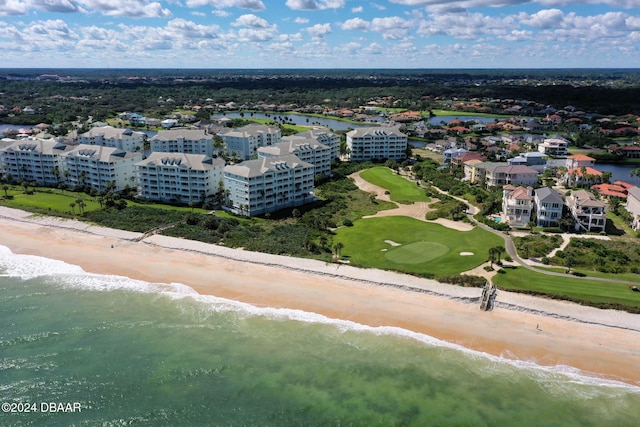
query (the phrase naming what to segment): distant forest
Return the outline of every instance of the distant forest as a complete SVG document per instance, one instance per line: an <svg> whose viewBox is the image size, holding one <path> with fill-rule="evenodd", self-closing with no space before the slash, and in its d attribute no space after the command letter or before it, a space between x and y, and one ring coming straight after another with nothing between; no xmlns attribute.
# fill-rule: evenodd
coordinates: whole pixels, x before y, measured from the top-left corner
<svg viewBox="0 0 640 427"><path fill-rule="evenodd" d="M78 116L103 120L123 111L139 112L151 116L161 117L170 112L170 106L159 104L158 99L172 98L177 106L192 104L204 104L206 99L221 104L233 101L241 105L262 102L270 104L325 105L335 108L355 108L377 97L390 96L399 101L396 107L425 110L437 107L433 104L437 99L480 100L516 99L561 108L571 105L582 111L604 115L640 114L640 70L599 69L595 70L285 70L173 70L137 69L115 70L78 69L4 69L0 71L0 102L5 108L0 114L0 122L23 121L58 123L76 120ZM11 117L11 108L29 106L37 112L31 117Z"/></svg>

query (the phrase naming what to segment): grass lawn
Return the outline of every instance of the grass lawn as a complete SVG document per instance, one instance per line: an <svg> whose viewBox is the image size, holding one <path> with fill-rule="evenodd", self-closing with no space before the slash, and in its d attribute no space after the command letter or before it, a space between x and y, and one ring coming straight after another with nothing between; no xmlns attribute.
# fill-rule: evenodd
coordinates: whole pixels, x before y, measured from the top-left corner
<svg viewBox="0 0 640 427"><path fill-rule="evenodd" d="M6 192L13 199L8 199L2 200L1 204L5 206L34 212L67 215L72 215L71 203L76 203L74 209L76 214L81 213L76 201L81 198L86 205L83 211L88 212L99 210L100 206L96 198L84 193L73 192L66 190L52 189L48 188L43 191L37 191L33 194L24 194L22 187L14 186ZM211 212L208 210L204 210L200 208L191 208L187 206L176 206L153 203L147 203L139 204L133 201L127 200L127 205L138 205L158 209L186 212L203 213ZM220 216L230 215L223 211L219 211ZM4 190L0 195L4 197Z"/></svg>
<svg viewBox="0 0 640 427"><path fill-rule="evenodd" d="M93 201L91 197L83 193L76 193L64 194L36 192L33 194L26 194L16 191L9 191L9 195L13 195L13 199L4 200L2 204L9 207L31 211L35 210L42 213L51 211L62 214L72 214L71 203L75 203L74 211L79 214L80 210L76 202L78 199L82 199L85 204L84 211L87 212L100 209L100 205Z"/></svg>
<svg viewBox="0 0 640 427"><path fill-rule="evenodd" d="M503 239L480 228L465 232L456 231L434 223L428 223L405 217L382 217L363 219L354 222L354 227L344 227L337 230L334 242L341 242L344 246L341 252L342 257L351 261L354 265L400 271L417 274L451 275L463 272L478 266L488 259L488 248L503 245ZM470 252L474 255L459 255L463 252Z"/></svg>
<svg viewBox="0 0 640 427"><path fill-rule="evenodd" d="M493 281L496 285L505 290L528 291L569 299L579 302L585 302L591 305L605 306L609 304L617 304L631 308L635 312L640 312L640 293L631 291L626 284L609 283L592 280L586 278L560 277L536 273L521 267L513 269L505 269L505 273L494 276Z"/></svg>
<svg viewBox="0 0 640 427"><path fill-rule="evenodd" d="M415 182L412 182L403 177L396 174L386 167L375 167L361 171L361 177L365 180L380 187L384 188L389 191L391 200L404 204L410 204L416 202L428 202L432 200L425 195L425 191L417 186Z"/></svg>
<svg viewBox="0 0 640 427"><path fill-rule="evenodd" d="M607 234L624 235L629 236L634 238L638 234L632 230L622 218L611 211L607 210L606 215L608 220L607 223Z"/></svg>

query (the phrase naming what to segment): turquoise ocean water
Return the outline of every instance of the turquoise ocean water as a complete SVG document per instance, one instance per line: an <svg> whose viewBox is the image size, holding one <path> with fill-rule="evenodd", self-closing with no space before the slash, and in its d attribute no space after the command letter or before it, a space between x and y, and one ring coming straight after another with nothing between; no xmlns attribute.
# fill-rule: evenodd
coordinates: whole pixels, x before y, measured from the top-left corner
<svg viewBox="0 0 640 427"><path fill-rule="evenodd" d="M51 426L56 425L99 426L147 425L152 426L378 426L637 426L640 421L640 388L592 378L565 367L542 368L526 363L508 362L443 343L429 337L395 328L374 328L297 311L261 308L213 297L196 295L183 285L155 285L122 277L88 274L75 266L39 257L16 255L0 246L0 401L9 412L0 413L0 426ZM51 411L51 402L57 410L81 407L81 412Z"/></svg>

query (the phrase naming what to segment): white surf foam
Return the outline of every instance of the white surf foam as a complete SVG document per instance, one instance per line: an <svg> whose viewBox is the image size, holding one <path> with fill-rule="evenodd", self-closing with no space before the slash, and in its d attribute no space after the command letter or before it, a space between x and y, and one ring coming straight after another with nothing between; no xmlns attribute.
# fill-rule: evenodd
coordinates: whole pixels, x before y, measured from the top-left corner
<svg viewBox="0 0 640 427"><path fill-rule="evenodd" d="M81 267L60 261L37 256L15 254L5 247L0 246L0 269L4 269L6 275L26 280L39 277L48 277L58 286L79 288L105 292L119 290L149 293L159 293L175 300L189 299L205 304L207 309L217 312L233 312L248 316L259 316L274 320L290 320L309 323L330 325L343 332L351 331L375 334L381 336L398 336L408 338L428 345L451 349L464 353L468 356L511 366L529 372L535 381L541 381L548 387L555 390L572 384L581 385L607 386L608 389L618 388L622 391L640 393L640 387L616 381L594 377L569 366L541 366L532 361L516 360L508 355L496 356L473 350L420 333L396 327L388 326L373 327L351 321L332 318L319 314L300 310L266 307L258 307L250 304L209 295L201 295L188 286L178 283L159 284L136 280L123 276L94 274L85 272Z"/></svg>

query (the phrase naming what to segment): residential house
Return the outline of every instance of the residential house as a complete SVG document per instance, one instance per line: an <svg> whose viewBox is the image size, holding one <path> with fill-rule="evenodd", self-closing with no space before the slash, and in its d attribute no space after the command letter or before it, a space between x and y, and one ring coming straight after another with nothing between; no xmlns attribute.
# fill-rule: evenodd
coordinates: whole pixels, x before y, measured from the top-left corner
<svg viewBox="0 0 640 427"><path fill-rule="evenodd" d="M535 186L538 180L539 172L528 166L517 165L513 166L502 163L498 163L496 167L492 165L485 168L485 183L487 187L496 186L502 187L507 184L526 186Z"/></svg>
<svg viewBox="0 0 640 427"><path fill-rule="evenodd" d="M575 155L571 155L566 158L566 169L572 169L584 167L593 167L595 163L595 159L586 155L582 154Z"/></svg>
<svg viewBox="0 0 640 427"><path fill-rule="evenodd" d="M591 189L596 192L601 196L607 199L615 198L622 199L627 199L628 195L628 190L633 187L633 185L622 181L615 181L613 184L605 183L593 185Z"/></svg>
<svg viewBox="0 0 640 427"><path fill-rule="evenodd" d="M535 190L534 195L534 204L536 215L536 225L539 227L553 227L557 226L559 221L562 217L564 202L560 194L552 188L548 187L542 187Z"/></svg>
<svg viewBox="0 0 640 427"><path fill-rule="evenodd" d="M484 162L478 159L472 159L464 162L463 168L465 176L464 180L472 184L478 183L479 181L477 174L477 172L481 170L475 166Z"/></svg>
<svg viewBox="0 0 640 427"><path fill-rule="evenodd" d="M351 161L361 161L382 160L386 159L393 160L402 160L406 158L408 142L408 137L397 128L389 127L363 127L349 131L346 136L346 141L349 152L349 157Z"/></svg>
<svg viewBox="0 0 640 427"><path fill-rule="evenodd" d="M43 139L29 138L15 141L7 146L0 148L0 164L3 164L5 168L5 177L10 175L14 181L19 181L36 182L40 185L45 186L54 186L62 182L62 154L70 150L72 147L52 139Z"/></svg>
<svg viewBox="0 0 640 427"><path fill-rule="evenodd" d="M575 221L575 227L576 231L599 232L604 231L606 223L606 217L605 212L606 204L600 201L591 193L585 190L578 190L571 193L567 198L567 204Z"/></svg>
<svg viewBox="0 0 640 427"><path fill-rule="evenodd" d="M145 159L135 164L136 170L138 190L138 195L145 199L173 203L197 203L205 200L220 190L223 179L223 170L225 163L223 159L214 159L203 154L196 154L153 152Z"/></svg>
<svg viewBox="0 0 640 427"><path fill-rule="evenodd" d="M463 148L449 148L443 152L443 165L450 165L452 161L452 159L468 152L469 151Z"/></svg>
<svg viewBox="0 0 640 427"><path fill-rule="evenodd" d="M516 186L508 184L503 187L503 192L502 215L505 221L512 226L519 227L527 226L531 219L533 208L533 187L528 187Z"/></svg>
<svg viewBox="0 0 640 427"><path fill-rule="evenodd" d="M625 207L632 217L631 227L635 231L640 231L640 187L634 186L628 189L628 194Z"/></svg>
<svg viewBox="0 0 640 427"><path fill-rule="evenodd" d="M246 160L251 158L257 155L257 148L270 146L280 142L282 136L280 129L276 126L270 126L259 124L250 124L242 127L224 131L219 134L222 138L228 152L237 156L241 159Z"/></svg>
<svg viewBox="0 0 640 427"><path fill-rule="evenodd" d="M547 160L548 156L546 154L539 152L526 152L514 157L507 160L509 165L521 165L530 167L541 173L543 172L547 165Z"/></svg>
<svg viewBox="0 0 640 427"><path fill-rule="evenodd" d="M559 183L567 187L571 187L590 186L604 182L603 181L603 173L591 167L582 166L578 168L568 169L560 179Z"/></svg>
<svg viewBox="0 0 640 427"><path fill-rule="evenodd" d="M476 152L466 152L462 154L451 159L451 166L458 168L464 167L465 163L471 160L477 160L481 162L487 160L486 156Z"/></svg>
<svg viewBox="0 0 640 427"><path fill-rule="evenodd" d="M214 155L213 140L213 135L207 134L204 130L188 129L174 129L170 130L161 130L149 140L150 144L150 148L152 152L174 152L192 154L203 154L209 156Z"/></svg>
<svg viewBox="0 0 640 427"><path fill-rule="evenodd" d="M88 131L78 136L78 143L82 144L97 145L118 148L125 151L133 152L142 150L146 136L144 132L133 131L129 129L115 128L111 126L104 126L102 127L95 127Z"/></svg>
<svg viewBox="0 0 640 427"><path fill-rule="evenodd" d="M114 190L119 191L124 190L128 185L135 189L135 164L143 159L142 153L127 152L118 148L81 144L62 154L63 177L66 183L71 186L80 186L100 190L105 190L112 185Z"/></svg>
<svg viewBox="0 0 640 427"><path fill-rule="evenodd" d="M314 166L301 160L293 154L280 156L268 157L247 161L234 165L224 167L224 186L228 194L229 210L240 215L254 216L291 207L299 206L314 200L312 193L314 189Z"/></svg>
<svg viewBox="0 0 640 427"><path fill-rule="evenodd" d="M281 142L271 146L258 148L258 158L274 157L291 154L295 155L301 160L314 165L314 175L331 175L331 149L312 138L286 137Z"/></svg>
<svg viewBox="0 0 640 427"><path fill-rule="evenodd" d="M547 155L551 157L565 157L568 153L568 149L569 141L559 137L553 138L547 138L542 142L538 144L538 151Z"/></svg>

